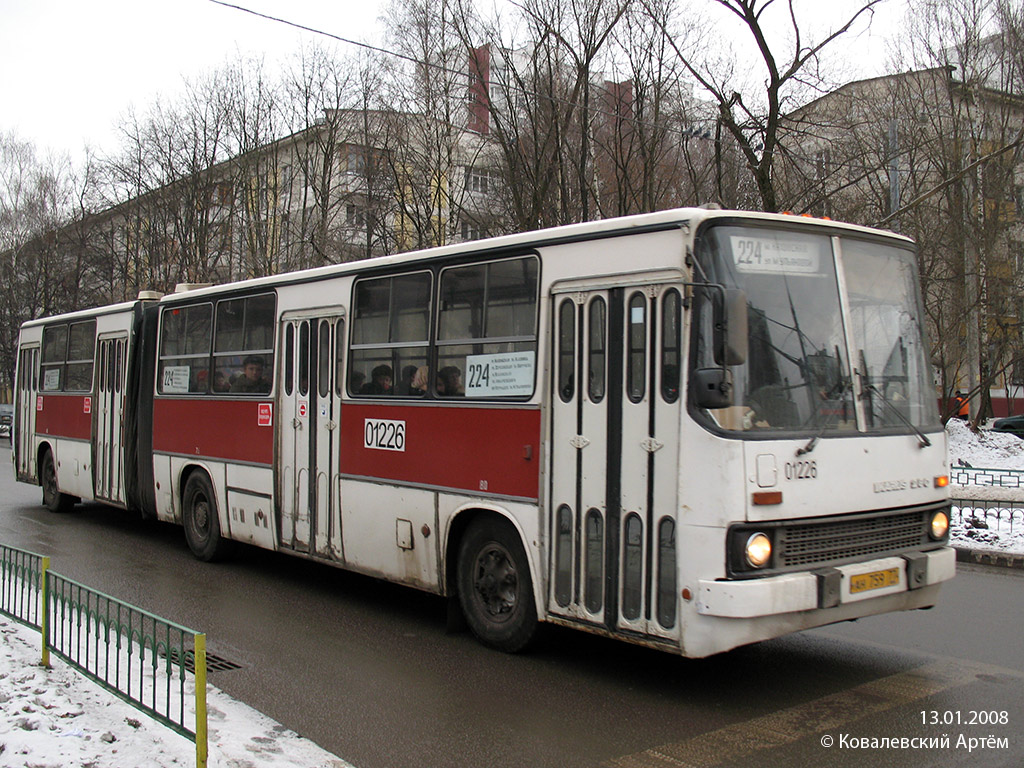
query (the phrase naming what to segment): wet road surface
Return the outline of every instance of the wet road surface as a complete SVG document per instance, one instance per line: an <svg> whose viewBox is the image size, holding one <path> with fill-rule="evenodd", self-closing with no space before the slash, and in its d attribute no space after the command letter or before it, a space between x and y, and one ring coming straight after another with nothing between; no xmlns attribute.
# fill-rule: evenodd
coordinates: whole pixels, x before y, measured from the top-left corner
<svg viewBox="0 0 1024 768"><path fill-rule="evenodd" d="M0 542L51 556L53 570L166 618L207 633L210 653L239 667L210 673L210 682L361 768L527 767L534 768L704 766L1024 766L1024 634L1021 618L1024 573L964 566L933 611L879 617L781 638L703 660L689 660L567 630L552 629L535 652L513 657L482 648L468 633L447 634L445 602L440 598L278 554L243 547L231 562L209 565L193 560L179 527L140 521L125 512L84 504L68 515L49 514L39 504L39 489L15 483L7 469L0 473ZM979 711L1006 713L1006 724L955 724ZM1007 746L968 748L971 740L992 736Z"/></svg>

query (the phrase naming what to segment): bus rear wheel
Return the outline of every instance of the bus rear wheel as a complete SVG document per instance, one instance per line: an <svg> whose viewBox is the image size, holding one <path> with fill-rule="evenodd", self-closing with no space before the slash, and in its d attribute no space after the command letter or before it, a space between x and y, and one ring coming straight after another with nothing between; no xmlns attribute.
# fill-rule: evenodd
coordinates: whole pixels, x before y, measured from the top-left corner
<svg viewBox="0 0 1024 768"><path fill-rule="evenodd" d="M75 503L75 497L60 492L57 479L54 459L50 450L46 450L42 458L41 471L41 480L43 505L50 511L56 513L65 513L71 511Z"/></svg>
<svg viewBox="0 0 1024 768"><path fill-rule="evenodd" d="M221 536L216 500L211 482L202 471L192 472L187 481L182 498L183 524L186 540L190 549L196 558L202 561L211 562L221 559L229 553L229 541Z"/></svg>
<svg viewBox="0 0 1024 768"><path fill-rule="evenodd" d="M484 644L499 650L512 653L526 649L535 637L538 622L528 562L517 532L507 523L487 518L472 525L461 544L457 568L459 600L466 620L474 634Z"/></svg>

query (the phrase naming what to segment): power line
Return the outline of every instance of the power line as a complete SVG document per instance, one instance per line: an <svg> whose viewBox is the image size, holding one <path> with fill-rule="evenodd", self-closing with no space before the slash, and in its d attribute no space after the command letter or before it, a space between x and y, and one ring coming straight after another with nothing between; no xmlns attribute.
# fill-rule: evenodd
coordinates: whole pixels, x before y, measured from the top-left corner
<svg viewBox="0 0 1024 768"><path fill-rule="evenodd" d="M209 0L214 4L242 12L315 35L320 35L342 43L406 61L416 66L433 70L448 76L465 76L467 71L455 69L405 53L349 38L295 22L289 19L265 13L222 0ZM561 98L550 93L542 93L525 87L516 82L502 82L501 87L507 90L577 108L579 102ZM843 169L855 170L864 174L871 174L877 167L851 158L832 162L829 167L835 171ZM678 131L683 139L695 139L703 141L716 141L707 128L701 128L698 121ZM591 114L614 119L621 118L621 113L591 107ZM661 124L631 118L634 124L658 130L673 130ZM786 151L791 158L810 162L815 160L814 156ZM910 204L878 223L882 224L910 207ZM599 92L614 96L606 87L594 85ZM447 123L450 127L462 130L465 126ZM886 166L880 165L877 170L884 171Z"/></svg>
<svg viewBox="0 0 1024 768"><path fill-rule="evenodd" d="M363 48L375 52L399 58L418 65L439 69L447 73L455 72L442 66L419 60L414 57L367 43L350 39L322 30L285 19L260 12L241 6L219 0L208 0L212 3L301 30L333 39L343 43Z"/></svg>
<svg viewBox="0 0 1024 768"><path fill-rule="evenodd" d="M380 54L400 59L409 63L435 70L447 75L463 76L467 74L464 70L456 69L382 47L340 36L323 30L257 11L222 0L208 0L215 4L252 15L263 19L329 38L350 45L356 46ZM561 98L549 93L539 93L514 82L503 82L500 87L528 96L575 108L580 106L579 102ZM684 138L696 138L704 140L711 140L709 133L705 131L685 129L680 132ZM613 118L621 117L619 113L591 107L591 112L596 115ZM665 126L634 118L631 122L652 128L665 129ZM606 95L613 96L612 92L597 84L595 88ZM451 127L462 128L463 126L452 125Z"/></svg>

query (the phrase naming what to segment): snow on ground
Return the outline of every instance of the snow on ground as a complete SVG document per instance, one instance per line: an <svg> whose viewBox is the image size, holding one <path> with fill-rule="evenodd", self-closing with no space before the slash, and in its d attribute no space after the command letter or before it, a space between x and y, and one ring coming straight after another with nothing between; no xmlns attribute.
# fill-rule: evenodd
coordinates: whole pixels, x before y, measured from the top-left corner
<svg viewBox="0 0 1024 768"><path fill-rule="evenodd" d="M1024 470L1024 440L1008 433L996 432L983 428L976 433L972 432L965 422L953 419L948 422L946 429L949 449L949 460L952 465L957 465L959 459L974 467Z"/></svg>
<svg viewBox="0 0 1024 768"><path fill-rule="evenodd" d="M81 673L51 655L51 669L40 666L40 633L0 615L0 768L179 768L196 765L195 745L84 677ZM209 766L220 768L352 768L347 763L213 687L208 687Z"/></svg>
<svg viewBox="0 0 1024 768"><path fill-rule="evenodd" d="M955 546L976 549L985 549L1024 555L1024 476L1020 476L1020 488L951 485L952 499L973 499L977 503L970 509L966 503L961 513L955 506L950 535ZM1024 440L1010 434L981 429L976 433L971 431L965 423L957 420L949 420L947 431L950 464L954 469L965 466L975 468L1016 470L1024 471ZM1006 480L1018 480L1015 476Z"/></svg>

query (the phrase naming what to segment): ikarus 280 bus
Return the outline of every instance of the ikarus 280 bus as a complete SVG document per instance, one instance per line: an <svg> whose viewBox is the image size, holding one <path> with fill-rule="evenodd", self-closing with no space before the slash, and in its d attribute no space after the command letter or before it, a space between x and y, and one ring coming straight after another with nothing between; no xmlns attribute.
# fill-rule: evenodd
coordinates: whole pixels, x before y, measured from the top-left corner
<svg viewBox="0 0 1024 768"><path fill-rule="evenodd" d="M175 293L26 323L21 329L14 442L18 479L42 485L44 502L56 512L89 498L183 525L190 549L204 561L221 557L238 541L373 575L450 597L483 643L511 652L527 646L541 622L564 624L689 656L703 656L797 630L874 614L931 606L956 567L948 539L947 457L923 324L914 245L902 236L828 221L737 211L682 209L521 234Z"/></svg>

